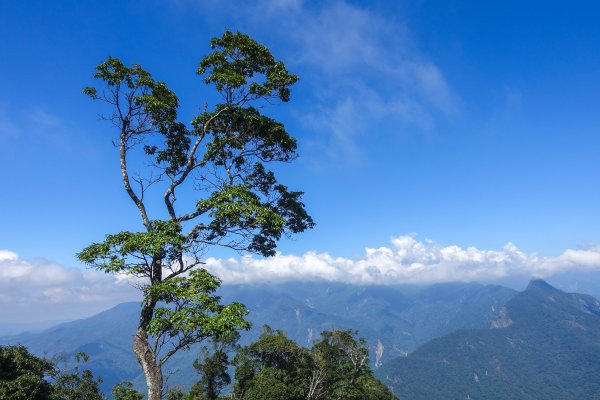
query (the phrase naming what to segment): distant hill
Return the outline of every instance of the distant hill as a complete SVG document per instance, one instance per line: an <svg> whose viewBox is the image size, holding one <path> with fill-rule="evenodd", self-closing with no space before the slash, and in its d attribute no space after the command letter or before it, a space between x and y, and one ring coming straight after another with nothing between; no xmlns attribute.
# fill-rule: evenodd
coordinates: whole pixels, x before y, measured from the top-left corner
<svg viewBox="0 0 600 400"><path fill-rule="evenodd" d="M457 399L489 400L600 399L600 302L591 296L566 293L556 289L541 280L533 280L527 289L508 302L497 319L486 329L462 330L430 341L406 357L400 357L390 361L377 371L378 377L392 388L400 398L415 400L450 400Z"/></svg>
<svg viewBox="0 0 600 400"><path fill-rule="evenodd" d="M517 294L514 290L499 286L461 283L437 285L429 287L399 286L357 286L344 284L314 283L290 283L278 285L239 285L221 287L220 294L225 302L240 301L249 308L253 329L242 336L242 343L248 343L257 338L264 324L286 331L290 337L302 345L309 345L323 330L344 329L355 329L365 338L373 350L377 345L384 350L381 358L371 357L374 366L412 350L431 339L462 328L479 328L488 326L506 302ZM107 393L115 383L124 380L132 380L142 388L143 382L140 370L131 350L131 343L138 317L139 303L125 303L90 318L62 324L42 332L0 338L0 344L22 343L36 354L52 356L63 351L69 355L83 350L91 356L89 367L104 380L103 388ZM191 366L198 353L196 348L175 357L167 366L173 373L167 384L188 386L198 378Z"/></svg>

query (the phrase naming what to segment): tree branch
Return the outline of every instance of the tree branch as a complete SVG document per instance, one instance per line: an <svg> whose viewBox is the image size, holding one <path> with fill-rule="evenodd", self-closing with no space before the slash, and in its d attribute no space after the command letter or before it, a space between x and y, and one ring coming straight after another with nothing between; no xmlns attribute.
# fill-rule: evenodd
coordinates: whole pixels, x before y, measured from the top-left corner
<svg viewBox="0 0 600 400"><path fill-rule="evenodd" d="M173 206L174 200L170 201L174 196L175 189L182 183L185 181L190 172L201 165L200 163L196 163L196 152L207 133L212 122L225 111L230 108L227 106L218 111L205 122L202 124L202 131L196 140L189 152L187 159L186 167L179 177L173 181L163 196L164 201L172 221L180 221L177 217Z"/></svg>
<svg viewBox="0 0 600 400"><path fill-rule="evenodd" d="M126 126L123 126L122 131L120 137L120 164L123 184L127 193L138 208L139 209L144 226L148 229L150 229L150 221L148 217L144 203L140 199L132 189L128 173L126 156L127 152L127 143L128 135Z"/></svg>

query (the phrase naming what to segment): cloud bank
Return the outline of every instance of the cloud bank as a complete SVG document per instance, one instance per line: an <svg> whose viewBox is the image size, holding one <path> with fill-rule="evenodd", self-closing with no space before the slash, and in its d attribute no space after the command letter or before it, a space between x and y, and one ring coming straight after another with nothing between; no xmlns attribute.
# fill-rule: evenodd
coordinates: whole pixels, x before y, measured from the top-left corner
<svg viewBox="0 0 600 400"><path fill-rule="evenodd" d="M106 309L120 302L136 299L139 295L126 279L101 273L97 271L66 267L43 259L30 261L21 259L17 253L6 250L0 250L0 321L17 324L33 321L43 322L62 321L86 316Z"/></svg>
<svg viewBox="0 0 600 400"><path fill-rule="evenodd" d="M277 283L296 281L329 281L363 285L428 284L458 281L493 281L513 277L547 277L571 271L600 271L600 246L583 249L568 249L557 257L547 257L524 253L510 242L500 250L484 250L473 247L464 248L454 245L443 246L429 240L419 241L412 235L392 238L389 247L367 248L363 256L358 258L335 257L327 253L308 252L302 255L289 255L279 254L267 259L250 256L226 259L210 258L206 260L206 269L222 279L224 284ZM97 271L66 267L44 260L26 261L12 251L0 250L0 321L18 322L48 320L57 321L78 318L96 313L121 302L139 299L141 293L132 287L131 280L126 277L101 274Z"/></svg>
<svg viewBox="0 0 600 400"><path fill-rule="evenodd" d="M300 256L279 254L269 259L263 259L247 256L236 259L219 259L211 258L207 260L207 269L219 277L227 284L258 282L272 283L297 280L309 281L320 280L366 285L411 284L428 284L458 281L488 281L517 276L545 278L562 272L600 270L600 246L581 250L568 249L559 257L544 257L523 252L510 242L501 250L481 250L475 247L462 248L455 245L443 246L430 241L419 241L413 236L401 236L392 239L390 247L367 248L364 256L356 259L332 256L327 253L308 252Z"/></svg>

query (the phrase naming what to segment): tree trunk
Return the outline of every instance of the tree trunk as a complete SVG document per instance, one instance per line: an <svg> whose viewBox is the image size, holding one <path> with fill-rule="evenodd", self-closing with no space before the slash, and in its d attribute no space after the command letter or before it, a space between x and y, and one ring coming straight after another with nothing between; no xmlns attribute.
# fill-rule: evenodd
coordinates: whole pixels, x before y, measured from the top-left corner
<svg viewBox="0 0 600 400"><path fill-rule="evenodd" d="M162 370L150 345L147 332L147 328L152 319L156 302L152 300L148 300L142 307L140 314L140 318L139 325L134 337L133 344L133 351L144 373L148 389L147 400L161 400L162 396L163 382Z"/></svg>
<svg viewBox="0 0 600 400"><path fill-rule="evenodd" d="M162 371L150 349L147 335L144 329L140 327L136 332L133 343L133 350L143 370L148 388L148 400L161 400L162 397L163 381Z"/></svg>

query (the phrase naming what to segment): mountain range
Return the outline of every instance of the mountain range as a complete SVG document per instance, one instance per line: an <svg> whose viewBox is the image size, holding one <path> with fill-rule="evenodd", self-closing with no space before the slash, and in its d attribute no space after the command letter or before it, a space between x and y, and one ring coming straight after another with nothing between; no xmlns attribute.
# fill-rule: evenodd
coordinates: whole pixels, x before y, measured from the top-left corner
<svg viewBox="0 0 600 400"><path fill-rule="evenodd" d="M496 319L485 328L464 329L433 339L405 357L398 357L385 363L375 374L402 399L420 400L487 399L493 400L588 399L600 399L600 302L589 295L565 293L540 280L533 280L526 289L507 302Z"/></svg>
<svg viewBox="0 0 600 400"><path fill-rule="evenodd" d="M273 285L239 285L222 287L219 292L225 303L235 300L244 303L250 311L249 319L254 327L242 335L241 344L247 344L257 338L264 324L286 331L289 337L303 345L309 345L323 330L344 329L357 330L360 337L364 337L370 345L372 367L377 368L388 361L411 352L431 339L465 328L484 328L494 321L505 304L518 293L514 290L499 286L470 283L441 284L428 287L402 286L359 286L336 283L313 282ZM36 354L51 357L62 352L68 357L82 350L90 356L89 368L104 381L102 388L107 394L115 383L131 379L140 389L144 386L142 374L131 350L132 337L138 317L139 303L124 303L89 318L62 324L38 333L28 333L0 338L0 344L23 344ZM188 351L179 353L167 366L168 386L182 386L186 388L198 378L191 365L198 354L198 345Z"/></svg>

